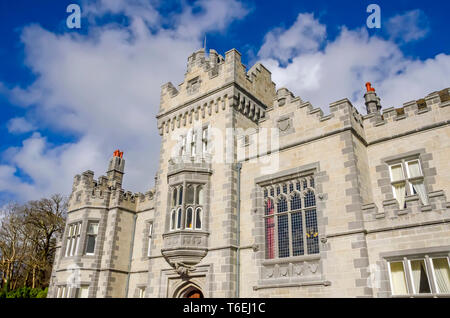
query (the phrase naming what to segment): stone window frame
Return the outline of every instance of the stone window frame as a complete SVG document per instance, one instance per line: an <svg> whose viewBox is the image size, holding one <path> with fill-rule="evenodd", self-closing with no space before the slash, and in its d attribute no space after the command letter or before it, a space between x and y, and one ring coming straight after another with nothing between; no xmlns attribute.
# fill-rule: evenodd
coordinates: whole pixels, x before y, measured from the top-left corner
<svg viewBox="0 0 450 318"><path fill-rule="evenodd" d="M192 231L202 231L204 227L204 212L206 205L206 190L207 184L199 182L184 181L179 183L171 185L169 188L169 226L168 231L171 232L183 230ZM187 192L187 188L191 186L194 187L194 198L193 203L186 203ZM193 213L192 220L192 228L186 227L186 213L189 208L191 208ZM198 208L201 210L201 228L196 228L197 220L196 220ZM181 210L181 218L180 227L174 226L173 221L173 215L175 212L175 222L178 223L178 214ZM177 205L173 207L173 194L175 189L177 189ZM198 197L199 189L203 190L203 196L202 203L200 203L200 197ZM182 189L181 196L181 204L180 201L180 189Z"/></svg>
<svg viewBox="0 0 450 318"><path fill-rule="evenodd" d="M136 286L135 292L134 294L134 298L145 298L147 290L147 285L145 284L139 284L137 285Z"/></svg>
<svg viewBox="0 0 450 318"><path fill-rule="evenodd" d="M86 223L86 228L84 234L83 232L84 240L84 244L83 255L86 256L91 257L97 255L97 254L99 247L98 240L99 242L100 228L101 220L96 218L89 218ZM95 240L94 251L93 253L87 253L88 237L88 235L92 235L93 234L89 234L89 224L92 223L97 223L97 231Z"/></svg>
<svg viewBox="0 0 450 318"><path fill-rule="evenodd" d="M405 183L405 197L416 195L413 189L413 183L416 181L420 181L425 185L425 178L422 166L422 162L420 159L420 154L415 155L387 161L385 162L388 164L389 170L390 183L392 188L393 197L398 201L396 197L394 185L396 184ZM415 162L416 160L419 164L420 176L412 177L410 176L410 172L408 166L409 162ZM403 178L397 180L393 180L392 171L392 167L400 165L402 170ZM406 200L403 207L398 206L400 210L406 208ZM425 190L426 194L425 195L428 204L428 193L426 189ZM421 199L422 205L427 205L422 202Z"/></svg>
<svg viewBox="0 0 450 318"><path fill-rule="evenodd" d="M390 253L383 253L380 255L383 259L385 264L387 276L390 297L396 298L413 297L449 297L450 294L444 293L438 293L436 283L432 261L435 258L447 258L450 267L450 246L444 247L415 249ZM411 292L413 290L413 285L411 273L410 262L412 260L423 260L425 261L426 269L430 287L432 293L420 294ZM404 271L407 290L407 294L403 295L394 295L393 291L390 266L392 262L402 262Z"/></svg>
<svg viewBox="0 0 450 318"><path fill-rule="evenodd" d="M211 128L209 122L204 124L200 127L191 127L185 134L180 136L179 146L179 156L183 158L189 157L190 158L208 158L211 149L207 148L211 146ZM204 148L206 143L206 149ZM206 133L206 139L205 136L205 131Z"/></svg>
<svg viewBox="0 0 450 318"><path fill-rule="evenodd" d="M63 254L65 258L77 256L79 251L82 231L83 221L81 220L74 220L66 225L66 232L64 238L65 242L64 243L64 254ZM68 245L74 238L76 241L76 247L74 252L73 250L73 244ZM76 235L72 233L72 228L74 225L77 226L76 229L79 232ZM69 245L71 250L69 254L68 253L68 249Z"/></svg>
<svg viewBox="0 0 450 318"><path fill-rule="evenodd" d="M147 257L150 257L151 255L152 238L153 236L153 221L149 221L148 223L147 221L147 228L148 226L147 233L147 250Z"/></svg>
<svg viewBox="0 0 450 318"><path fill-rule="evenodd" d="M319 237L317 219L317 202L314 179L314 175L310 174L301 177L297 177L290 180L278 183L273 183L263 187L264 197L264 208L269 200L272 202L274 211L273 214L267 215L265 212L263 217L265 225L268 219L272 218L274 225L274 235L273 244L274 254L272 258L267 256L267 234L265 230L265 252L266 260L281 259L302 256L320 254L320 249L316 252L308 253L308 233L306 227L306 215L308 211L314 211L315 215L317 232L314 237L317 237L317 245L319 245ZM288 215L288 256L280 257L279 252L278 222L279 216ZM302 235L303 253L298 255L294 255L294 243L292 235L292 215L301 213ZM287 205L287 210L282 212L277 211L281 197L284 197ZM306 193L313 193L314 197L314 205L306 206ZM295 195L298 195L300 200L300 207L295 209L292 206L292 200Z"/></svg>
<svg viewBox="0 0 450 318"><path fill-rule="evenodd" d="M430 164L433 157L431 153L426 152L425 148L422 148L410 151L391 156L385 157L380 159L380 164L375 167L376 172L377 184L381 192L382 198L382 204L386 209L393 205L398 205L396 200L393 195L389 169L389 164L396 161L418 158L420 159L421 167L423 174L425 189L427 194L434 192L433 186L436 182L435 177L437 175L436 168ZM408 201L416 196L406 197L406 201ZM422 211L427 208L427 206L422 206ZM405 210L408 211L409 207Z"/></svg>
<svg viewBox="0 0 450 318"><path fill-rule="evenodd" d="M253 286L253 290L291 287L322 286L330 286L331 282L326 279L326 274L323 267L330 247L326 236L328 222L328 218L325 213L327 204L328 194L323 192L324 185L330 182L330 178L326 171L320 169L320 161L307 164L288 169L271 174L254 178L255 187L252 193L252 208L254 213L252 217L255 227L253 231L255 238L255 243L258 248L255 254L259 275L257 283ZM316 194L316 208L320 247L319 254L306 255L274 259L265 259L265 238L263 217L264 213L264 198L262 186L292 179L296 177L302 177L313 174Z"/></svg>
<svg viewBox="0 0 450 318"><path fill-rule="evenodd" d="M80 283L79 286L78 286L74 288L73 297L76 298L80 298L79 295L79 294L81 287L87 287L88 289L88 293L86 298L89 298L89 294L92 288L90 287L92 287L90 283Z"/></svg>

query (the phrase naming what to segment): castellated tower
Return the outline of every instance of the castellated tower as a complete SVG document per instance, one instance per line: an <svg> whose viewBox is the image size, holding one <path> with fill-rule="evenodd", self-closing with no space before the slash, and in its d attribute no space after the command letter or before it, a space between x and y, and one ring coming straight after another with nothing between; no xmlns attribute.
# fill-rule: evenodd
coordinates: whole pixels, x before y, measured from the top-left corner
<svg viewBox="0 0 450 318"><path fill-rule="evenodd" d="M360 85L365 99L365 114L361 114L348 99L332 102L327 113L284 88L276 88L269 70L259 63L248 69L242 63L240 53L234 48L223 55L201 49L188 56L184 81L176 85L169 83L162 85L156 127L161 137L160 154L154 188L144 194L127 192L122 187L125 164L123 152L115 150L105 175L94 179L94 173L89 170L74 177L66 228L57 250L48 297L383 297L448 296L450 289L446 274L450 272L448 261L450 253L450 174L450 88L441 89L421 99L407 102L401 107L382 106L372 84Z"/></svg>

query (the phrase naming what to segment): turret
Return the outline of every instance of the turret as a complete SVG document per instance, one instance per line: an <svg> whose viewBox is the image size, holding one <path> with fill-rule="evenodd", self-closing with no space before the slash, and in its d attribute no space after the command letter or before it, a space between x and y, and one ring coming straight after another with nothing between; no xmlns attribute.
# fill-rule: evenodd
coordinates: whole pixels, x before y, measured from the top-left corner
<svg viewBox="0 0 450 318"><path fill-rule="evenodd" d="M122 183L124 172L125 161L123 158L123 153L118 150L114 151L113 156L110 160L108 169L107 173L107 177L109 186L114 186L115 184L117 188L120 188Z"/></svg>
<svg viewBox="0 0 450 318"><path fill-rule="evenodd" d="M380 113L381 108L380 99L376 94L374 88L372 87L370 82L367 82L366 85L367 91L365 95L364 94L366 108L367 110L367 114L378 113Z"/></svg>

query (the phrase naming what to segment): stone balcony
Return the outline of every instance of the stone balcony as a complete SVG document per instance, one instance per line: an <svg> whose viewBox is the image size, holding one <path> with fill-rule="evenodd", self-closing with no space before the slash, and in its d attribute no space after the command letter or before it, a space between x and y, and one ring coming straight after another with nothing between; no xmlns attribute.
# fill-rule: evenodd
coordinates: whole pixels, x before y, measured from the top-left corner
<svg viewBox="0 0 450 318"><path fill-rule="evenodd" d="M166 260L181 276L187 276L191 271L195 271L195 267L206 255L208 251L208 241L209 233L204 231L184 230L175 230L177 231L168 232L163 234L163 249L160 251Z"/></svg>

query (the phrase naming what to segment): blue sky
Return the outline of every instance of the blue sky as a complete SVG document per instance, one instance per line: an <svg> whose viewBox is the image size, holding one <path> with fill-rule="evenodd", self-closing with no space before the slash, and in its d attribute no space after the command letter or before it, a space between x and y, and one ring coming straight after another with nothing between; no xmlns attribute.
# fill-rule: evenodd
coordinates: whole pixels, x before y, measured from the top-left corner
<svg viewBox="0 0 450 318"><path fill-rule="evenodd" d="M449 1L321 1L241 1L237 0L165 1L124 0L72 1L54 0L0 2L0 206L11 200L22 201L41 197L57 192L69 194L73 175L88 169L94 170L97 176L103 174L112 151L117 148L124 149L127 162L125 186L133 191L145 192L152 184L157 167L159 138L154 117L157 112L160 86L169 80L176 84L182 81L188 55L202 46L205 33L207 38L207 48L214 48L222 55L233 47L242 53L243 62L249 67L259 61L269 68L278 87L286 86L297 95L326 111L331 102L347 97L363 113L364 82L372 81L385 108L423 97L429 93L450 86L450 45L447 15L450 8ZM79 4L82 11L81 29L68 29L66 25L66 7L73 2ZM381 29L368 29L366 8L372 2L381 7Z"/></svg>

